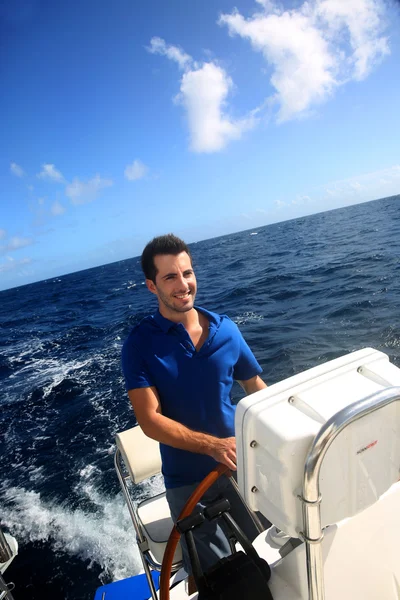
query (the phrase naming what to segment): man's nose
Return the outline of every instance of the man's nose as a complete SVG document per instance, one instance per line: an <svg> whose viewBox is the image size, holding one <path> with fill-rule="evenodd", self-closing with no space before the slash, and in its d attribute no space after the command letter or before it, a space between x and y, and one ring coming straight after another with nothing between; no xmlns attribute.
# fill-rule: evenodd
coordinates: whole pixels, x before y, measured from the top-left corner
<svg viewBox="0 0 400 600"><path fill-rule="evenodd" d="M183 274L179 274L178 277L178 284L186 290L188 289L188 285L186 280Z"/></svg>

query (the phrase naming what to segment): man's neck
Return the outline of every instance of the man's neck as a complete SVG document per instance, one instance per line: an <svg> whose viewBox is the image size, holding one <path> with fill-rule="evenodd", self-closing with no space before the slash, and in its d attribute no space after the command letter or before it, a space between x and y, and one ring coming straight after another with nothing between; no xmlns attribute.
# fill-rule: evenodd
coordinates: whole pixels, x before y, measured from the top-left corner
<svg viewBox="0 0 400 600"><path fill-rule="evenodd" d="M199 321L199 313L194 307L186 312L180 312L176 311L168 310L163 306L159 306L159 311L162 316L167 319L175 323L182 323L187 330L198 325Z"/></svg>

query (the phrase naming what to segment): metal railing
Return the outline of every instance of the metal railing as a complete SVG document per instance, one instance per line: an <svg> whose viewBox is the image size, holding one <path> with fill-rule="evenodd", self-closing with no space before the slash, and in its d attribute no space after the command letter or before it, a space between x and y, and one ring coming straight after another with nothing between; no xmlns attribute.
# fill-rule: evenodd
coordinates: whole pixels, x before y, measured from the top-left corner
<svg viewBox="0 0 400 600"><path fill-rule="evenodd" d="M392 403L400 400L400 387L390 387L358 401L343 409L331 417L320 430L314 440L306 459L303 484L302 500L303 524L303 537L306 547L307 572L309 600L324 600L325 596L324 589L324 578L322 552L322 541L324 536L321 525L321 499L319 478L322 464L327 451L337 436L349 425L362 418Z"/></svg>
<svg viewBox="0 0 400 600"><path fill-rule="evenodd" d="M121 462L121 453L118 447L114 457L114 462L117 474L121 487L131 518L136 534L140 557L141 557L144 570L148 583L152 600L157 600L157 594L151 574L150 567L145 555L147 548L147 541L143 534L142 530L139 524L133 503L126 486L126 480L130 479L129 475L124 475L122 471Z"/></svg>

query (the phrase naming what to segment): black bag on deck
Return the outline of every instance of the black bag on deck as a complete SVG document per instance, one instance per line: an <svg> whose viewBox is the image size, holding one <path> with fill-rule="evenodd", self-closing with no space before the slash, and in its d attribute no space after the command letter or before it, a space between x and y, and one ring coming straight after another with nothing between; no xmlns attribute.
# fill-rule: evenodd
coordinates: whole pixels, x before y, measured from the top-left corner
<svg viewBox="0 0 400 600"><path fill-rule="evenodd" d="M273 600L268 584L272 572L267 562L260 557L251 543L229 513L230 507L228 499L223 499L206 508L204 512L200 512L183 519L177 523L177 528L185 537L192 566L192 571L197 587L199 600L242 600L247 597L253 600ZM233 536L241 545L244 551L234 552L229 556L224 558L219 561L205 573L203 573L196 548L193 535L193 529L200 526L207 519L209 520L223 518L228 529Z"/></svg>

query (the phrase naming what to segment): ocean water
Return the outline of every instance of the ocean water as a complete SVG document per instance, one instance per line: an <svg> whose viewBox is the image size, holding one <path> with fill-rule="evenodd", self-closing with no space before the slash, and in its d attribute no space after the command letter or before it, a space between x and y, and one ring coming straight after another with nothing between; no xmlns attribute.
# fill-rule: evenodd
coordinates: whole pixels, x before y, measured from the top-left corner
<svg viewBox="0 0 400 600"><path fill-rule="evenodd" d="M137 573L141 569L134 534L113 467L114 435L136 423L125 394L120 365L120 348L131 327L157 306L144 285L138 257L18 288L0 292L0 430L2 454L0 484L0 522L18 538L21 552L6 575L16 583L15 600L56 599L91 600L98 585ZM400 195L193 244L192 249L199 288L197 304L230 316L238 325L263 368L265 381L270 384L343 354L368 346L384 351L400 367ZM241 398L239 385L232 390L235 402ZM163 485L160 477L151 484L158 490Z"/></svg>

